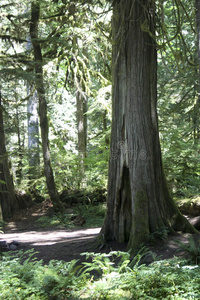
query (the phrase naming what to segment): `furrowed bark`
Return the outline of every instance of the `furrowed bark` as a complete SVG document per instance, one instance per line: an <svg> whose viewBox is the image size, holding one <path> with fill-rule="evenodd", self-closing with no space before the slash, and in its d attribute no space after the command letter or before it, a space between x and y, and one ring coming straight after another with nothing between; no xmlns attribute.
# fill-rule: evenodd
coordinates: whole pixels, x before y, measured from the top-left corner
<svg viewBox="0 0 200 300"><path fill-rule="evenodd" d="M105 240L115 240L122 243L127 241L129 249L133 250L146 240L148 235L163 227L167 227L171 230L180 230L194 232L196 231L181 214L172 199L168 189L163 169L159 139L157 111L157 55L154 37L155 13L154 1L144 0L122 0L114 2L112 27L113 37L113 92L112 97L113 105L112 109L113 113L112 119L111 142L107 201L108 211L101 233Z"/></svg>

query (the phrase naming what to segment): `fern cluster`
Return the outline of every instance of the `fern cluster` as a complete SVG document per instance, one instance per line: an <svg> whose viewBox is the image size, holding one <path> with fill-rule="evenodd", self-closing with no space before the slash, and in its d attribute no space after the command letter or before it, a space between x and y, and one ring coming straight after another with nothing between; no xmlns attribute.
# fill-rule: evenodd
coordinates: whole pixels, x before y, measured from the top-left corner
<svg viewBox="0 0 200 300"><path fill-rule="evenodd" d="M178 240L176 240L176 244L177 242L179 246L179 250L181 250L185 252L186 256L187 256L189 261L193 263L198 264L200 263L200 243L199 239L196 239L196 241L194 236L190 236L188 240L188 243L184 243Z"/></svg>
<svg viewBox="0 0 200 300"><path fill-rule="evenodd" d="M186 261L176 258L168 260L155 261L149 265L140 264L140 260L143 252L147 254L146 250L142 250L132 261L128 252L113 251L107 254L103 253L83 253L86 257L87 261L81 265L77 260L68 262L52 260L48 265L43 265L43 261L35 261L33 250L25 252L6 253L2 258L0 262L0 299L32 299L36 300L61 299L68 299L72 300L85 299L111 299L109 300L126 299L193 299L199 297L200 283L200 274L198 265L191 265Z"/></svg>

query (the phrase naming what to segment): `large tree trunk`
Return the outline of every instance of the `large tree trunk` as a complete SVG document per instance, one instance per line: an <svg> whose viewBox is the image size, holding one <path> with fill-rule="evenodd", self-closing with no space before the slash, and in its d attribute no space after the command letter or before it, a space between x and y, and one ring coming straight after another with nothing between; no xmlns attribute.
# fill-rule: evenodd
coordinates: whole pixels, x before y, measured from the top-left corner
<svg viewBox="0 0 200 300"><path fill-rule="evenodd" d="M107 198L108 212L101 232L106 240L115 240L119 242L128 242L128 247L133 250L137 248L146 239L149 234L163 227L178 230L185 230L194 231L194 229L180 213L174 203L169 193L163 169L159 139L157 114L156 110L157 100L157 57L154 38L154 16L155 10L154 1L144 0L121 0L114 1L113 20L113 108L110 157L109 166L108 194Z"/></svg>
<svg viewBox="0 0 200 300"><path fill-rule="evenodd" d="M42 66L43 62L40 44L38 40L38 27L40 8L39 1L31 2L31 15L30 30L30 34L34 52L36 80L36 86L39 102L39 113L41 133L44 165L47 186L50 198L53 204L55 209L60 209L61 205L59 200L59 196L56 188L52 169L51 165L49 144L48 131L49 133L47 114L47 105L45 95L45 91L43 77L43 68Z"/></svg>
<svg viewBox="0 0 200 300"><path fill-rule="evenodd" d="M14 189L12 178L10 174L8 159L8 155L6 151L5 142L4 128L3 115L1 99L1 91L0 94L0 207L1 205L0 211L0 215L2 214L4 219L5 219L10 216L19 208L17 199L15 194Z"/></svg>

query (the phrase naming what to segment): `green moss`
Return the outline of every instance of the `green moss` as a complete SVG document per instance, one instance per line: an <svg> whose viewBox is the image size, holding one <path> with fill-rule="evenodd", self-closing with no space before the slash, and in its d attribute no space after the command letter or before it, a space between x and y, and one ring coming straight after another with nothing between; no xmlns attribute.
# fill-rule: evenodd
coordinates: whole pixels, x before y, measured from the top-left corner
<svg viewBox="0 0 200 300"><path fill-rule="evenodd" d="M134 203L133 202L134 208L134 213L131 231L129 239L128 248L133 252L144 242L149 234L149 226L148 205L148 199L147 194L142 190L136 191L136 195Z"/></svg>

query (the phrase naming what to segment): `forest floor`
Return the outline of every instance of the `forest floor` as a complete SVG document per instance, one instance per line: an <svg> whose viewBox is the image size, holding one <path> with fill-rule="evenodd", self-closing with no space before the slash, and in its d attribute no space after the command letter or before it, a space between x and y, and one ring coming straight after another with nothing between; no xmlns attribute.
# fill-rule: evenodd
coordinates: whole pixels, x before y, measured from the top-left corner
<svg viewBox="0 0 200 300"><path fill-rule="evenodd" d="M85 260L81 253L88 252L97 252L106 253L117 250L126 251L126 245L119 244L115 242L112 242L108 244L101 249L96 247L94 242L101 228L84 228L80 226L69 229L65 227L61 228L55 227L41 227L37 220L42 216L49 215L52 211L52 207L46 200L46 202L34 205L33 207L28 209L19 211L15 216L4 225L3 230L4 234L0 234L0 241L6 241L9 245L12 241L16 241L20 243L19 247L14 251L34 249L36 253L34 256L39 260L43 260L44 264L47 264L51 259L69 261L76 259L81 261ZM178 234L169 237L165 240L161 240L150 246L149 248L152 252L154 257L161 259L173 258L175 256L181 256L185 255L179 244L175 241L178 240L185 244L187 243L191 234L176 233ZM149 258L145 258L145 262L151 262L152 256L147 257ZM200 235L195 235L195 241L200 240Z"/></svg>

